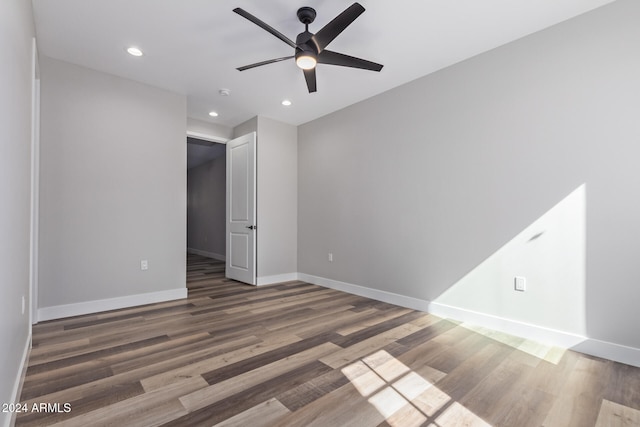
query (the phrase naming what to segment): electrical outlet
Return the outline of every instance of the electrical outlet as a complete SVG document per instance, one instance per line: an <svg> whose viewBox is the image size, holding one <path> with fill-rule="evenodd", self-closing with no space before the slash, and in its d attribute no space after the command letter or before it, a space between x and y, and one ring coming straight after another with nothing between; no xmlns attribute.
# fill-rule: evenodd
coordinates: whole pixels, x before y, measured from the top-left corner
<svg viewBox="0 0 640 427"><path fill-rule="evenodd" d="M329 262L333 262L333 253L328 253L328 260Z"/></svg>
<svg viewBox="0 0 640 427"><path fill-rule="evenodd" d="M526 291L526 277L516 276L514 280L514 290L522 292Z"/></svg>
<svg viewBox="0 0 640 427"><path fill-rule="evenodd" d="M140 269L144 271L147 270L148 270L149 266L148 265L148 260L141 260L140 263Z"/></svg>

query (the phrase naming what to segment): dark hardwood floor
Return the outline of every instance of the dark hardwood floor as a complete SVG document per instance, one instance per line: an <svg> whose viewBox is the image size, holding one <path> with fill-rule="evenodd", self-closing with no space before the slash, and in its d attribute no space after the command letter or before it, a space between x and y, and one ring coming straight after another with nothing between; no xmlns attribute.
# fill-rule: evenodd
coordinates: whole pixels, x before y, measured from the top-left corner
<svg viewBox="0 0 640 427"><path fill-rule="evenodd" d="M640 369L541 344L408 309L300 282L254 287L224 279L224 264L200 256L188 255L188 299L45 322L33 327L33 344L21 399L27 411L18 415L16 426L328 426L399 426L515 426L640 426Z"/></svg>

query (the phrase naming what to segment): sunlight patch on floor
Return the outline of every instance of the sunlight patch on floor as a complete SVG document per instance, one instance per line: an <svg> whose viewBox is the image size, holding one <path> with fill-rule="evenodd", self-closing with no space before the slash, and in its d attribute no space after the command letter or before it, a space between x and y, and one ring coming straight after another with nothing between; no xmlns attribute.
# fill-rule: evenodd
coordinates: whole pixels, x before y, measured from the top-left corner
<svg viewBox="0 0 640 427"><path fill-rule="evenodd" d="M640 411L620 404L603 399L598 418L596 423L596 427L613 427L640 426Z"/></svg>
<svg viewBox="0 0 640 427"><path fill-rule="evenodd" d="M385 381L374 372L367 367L363 362L359 361L342 369L343 374L347 377L360 393L362 396L366 397L370 395L381 388L386 385Z"/></svg>
<svg viewBox="0 0 640 427"><path fill-rule="evenodd" d="M490 425L463 406L457 402L453 402L436 420L431 426L443 427L452 426L479 427L492 427Z"/></svg>
<svg viewBox="0 0 640 427"><path fill-rule="evenodd" d="M393 427L418 427L429 421L433 427L442 427L452 425L457 425L485 427L490 425L459 403L451 400L450 396L440 390L432 383L415 372L383 349L343 368L342 371L362 396L368 398L368 402L375 407L380 414L385 417L387 423Z"/></svg>

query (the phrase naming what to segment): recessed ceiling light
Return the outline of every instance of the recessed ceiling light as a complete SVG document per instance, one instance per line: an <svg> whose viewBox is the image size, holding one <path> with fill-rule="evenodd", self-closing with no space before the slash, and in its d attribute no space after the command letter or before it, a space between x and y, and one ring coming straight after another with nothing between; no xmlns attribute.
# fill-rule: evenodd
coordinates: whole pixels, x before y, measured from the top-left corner
<svg viewBox="0 0 640 427"><path fill-rule="evenodd" d="M217 112L213 111L209 112L209 115L212 117L218 117L219 114Z"/></svg>
<svg viewBox="0 0 640 427"><path fill-rule="evenodd" d="M292 104L292 102L290 100L286 99L282 101L282 105L285 106L291 106Z"/></svg>
<svg viewBox="0 0 640 427"><path fill-rule="evenodd" d="M139 48L135 47L129 47L127 50L128 53L134 56L140 57L138 56L143 56L143 53Z"/></svg>

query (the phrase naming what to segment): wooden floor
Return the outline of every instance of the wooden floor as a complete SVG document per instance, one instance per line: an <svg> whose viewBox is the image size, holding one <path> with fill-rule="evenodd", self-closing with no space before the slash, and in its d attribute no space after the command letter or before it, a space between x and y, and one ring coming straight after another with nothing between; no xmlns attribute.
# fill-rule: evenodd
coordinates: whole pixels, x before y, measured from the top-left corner
<svg viewBox="0 0 640 427"><path fill-rule="evenodd" d="M188 256L189 299L41 323L33 329L33 345L21 401L28 410L17 417L17 426L271 426L395 426L402 427L425 426L640 426L640 369L575 353L380 302L300 282L292 282L256 288L225 279L223 264L197 256Z"/></svg>

